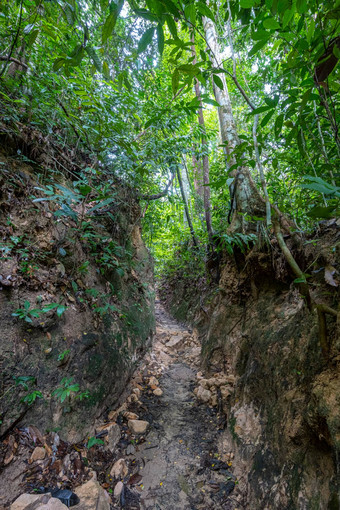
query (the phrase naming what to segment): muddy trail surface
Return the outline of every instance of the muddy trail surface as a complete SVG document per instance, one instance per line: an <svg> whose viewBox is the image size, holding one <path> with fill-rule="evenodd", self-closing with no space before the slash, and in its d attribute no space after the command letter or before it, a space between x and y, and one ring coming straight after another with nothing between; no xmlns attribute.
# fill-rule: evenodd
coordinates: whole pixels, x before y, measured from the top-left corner
<svg viewBox="0 0 340 510"><path fill-rule="evenodd" d="M141 491L138 500L129 502L129 489L122 491L119 503L115 508L138 508L147 510L186 509L230 509L235 508L232 495L235 485L235 479L230 470L230 464L221 460L216 445L224 424L216 409L198 401L194 393L199 367L200 346L191 331L180 326L169 316L158 301L157 306L157 331L152 351L148 356L139 374L135 378L135 382L141 386L143 390L139 399L143 406L136 405L134 409L140 418L149 422L149 429L142 442L138 441L137 446L126 450L132 453L125 460L131 465L139 466L138 474L141 478L137 491ZM141 406L145 411L141 417Z"/></svg>

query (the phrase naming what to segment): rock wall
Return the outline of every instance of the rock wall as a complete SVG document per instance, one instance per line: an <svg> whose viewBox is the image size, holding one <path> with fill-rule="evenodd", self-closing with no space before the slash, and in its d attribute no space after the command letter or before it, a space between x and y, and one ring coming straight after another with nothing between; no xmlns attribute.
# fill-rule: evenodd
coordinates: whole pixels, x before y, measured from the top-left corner
<svg viewBox="0 0 340 510"><path fill-rule="evenodd" d="M36 145L23 159L22 152L24 143L16 138L9 141L5 137L6 151L0 154L0 303L1 334L0 339L0 369L1 375L0 398L0 436L16 425L30 424L38 426L41 431L56 430L66 440L77 442L86 435L97 417L117 403L129 377L151 340L154 328L153 266L149 254L142 241L139 221L140 215L139 205L130 190L119 183L112 184L111 191L116 200L107 207L90 213L81 203L72 206L73 214L60 215L62 205L52 201L34 201L36 197L47 198L38 188L56 184L45 179L47 165L41 161L42 146ZM66 189L72 189L72 181L56 171L56 180Z"/></svg>
<svg viewBox="0 0 340 510"><path fill-rule="evenodd" d="M161 294L171 312L181 320L188 320L196 327L202 346L202 364L205 378L196 395L208 388L226 419L219 446L221 454L232 460L234 473L239 479L237 499L242 508L256 509L299 510L339 509L340 472L340 354L335 317L327 316L329 351L326 357L321 352L316 312L309 312L295 285L284 260L279 256L274 243L273 253L251 253L246 257L239 253L225 258L218 287L203 282L189 282L177 274L163 283ZM327 267L338 267L340 228L333 220L325 229L316 254L312 250L296 253L299 262L311 272L310 286L317 301L326 302L337 310L339 299L337 281L327 281ZM221 377L221 373L236 377L234 385L225 392L210 384Z"/></svg>

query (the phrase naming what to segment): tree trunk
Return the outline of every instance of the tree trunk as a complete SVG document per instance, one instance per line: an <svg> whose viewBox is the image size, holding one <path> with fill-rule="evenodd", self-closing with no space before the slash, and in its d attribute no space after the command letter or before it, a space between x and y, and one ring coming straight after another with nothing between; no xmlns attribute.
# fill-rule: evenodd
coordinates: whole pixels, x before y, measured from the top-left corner
<svg viewBox="0 0 340 510"><path fill-rule="evenodd" d="M198 111L198 118L199 124L201 128L202 134L202 145L204 149L203 162L203 179L204 189L203 193L204 197L204 203L205 217L208 235L210 243L212 240L212 236L211 205L210 198L209 175L209 159L207 154L208 150L208 145L206 139L206 134L205 123L203 114L203 110L200 87L199 81L195 77L194 81L195 85L195 92L200 105ZM192 42L191 50L192 52L192 56L194 57L193 64L195 64L197 60L196 53L194 34L192 34L191 42Z"/></svg>
<svg viewBox="0 0 340 510"><path fill-rule="evenodd" d="M181 173L179 168L177 166L177 175L180 188L186 217L190 230L193 241L194 246L196 247L198 246L198 242L196 237L189 210L187 198L185 192L182 178Z"/></svg>
<svg viewBox="0 0 340 510"><path fill-rule="evenodd" d="M231 213L232 219L229 231L243 230L249 229L250 225L248 218L252 216L265 216L266 211L265 202L258 191L248 168L243 166L233 170L230 174L234 179L233 185L230 187L231 201ZM213 82L213 87L215 99L219 104L218 112L221 138L225 148L225 153L228 158L227 168L236 163L235 159L231 153L239 143L239 139L227 85L224 74L219 74L223 84L223 91ZM221 60L216 31L213 21L205 17L203 19L204 31L212 65L216 68L222 68Z"/></svg>

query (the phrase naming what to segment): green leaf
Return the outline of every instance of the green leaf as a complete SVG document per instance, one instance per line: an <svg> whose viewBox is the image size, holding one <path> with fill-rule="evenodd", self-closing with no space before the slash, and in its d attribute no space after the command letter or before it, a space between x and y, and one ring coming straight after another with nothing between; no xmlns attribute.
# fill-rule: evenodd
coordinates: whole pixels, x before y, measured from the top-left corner
<svg viewBox="0 0 340 510"><path fill-rule="evenodd" d="M177 16L179 15L179 11L178 9L172 1L173 0L161 0L161 1L166 7L168 11L169 12L174 15Z"/></svg>
<svg viewBox="0 0 340 510"><path fill-rule="evenodd" d="M172 87L173 95L175 96L179 87L179 79L180 75L177 69L176 69L173 74L172 77Z"/></svg>
<svg viewBox="0 0 340 510"><path fill-rule="evenodd" d="M262 119L261 123L261 127L262 127L266 126L275 112L276 111L272 109L272 110L268 112L266 116Z"/></svg>
<svg viewBox="0 0 340 510"><path fill-rule="evenodd" d="M83 196L87 196L92 190L91 186L90 186L86 184L82 184L78 186L79 191Z"/></svg>
<svg viewBox="0 0 340 510"><path fill-rule="evenodd" d="M311 19L309 24L307 32L306 37L308 44L310 44L313 38L314 34L315 27L315 23L314 19Z"/></svg>
<svg viewBox="0 0 340 510"><path fill-rule="evenodd" d="M105 60L103 63L102 71L104 76L106 80L110 80L111 78L109 67L107 62Z"/></svg>
<svg viewBox="0 0 340 510"><path fill-rule="evenodd" d="M297 0L296 3L297 12L300 14L302 14L306 12L308 8L307 4L307 0Z"/></svg>
<svg viewBox="0 0 340 510"><path fill-rule="evenodd" d="M96 69L100 72L102 71L102 67L101 62L96 52L93 47L89 46L86 46L85 50L90 57Z"/></svg>
<svg viewBox="0 0 340 510"><path fill-rule="evenodd" d="M216 85L222 90L224 90L223 82L219 76L215 74L213 74L213 80Z"/></svg>
<svg viewBox="0 0 340 510"><path fill-rule="evenodd" d="M57 316L59 317L64 313L67 308L67 307L63 305L59 305L57 309Z"/></svg>
<svg viewBox="0 0 340 510"><path fill-rule="evenodd" d="M111 197L110 198L103 200L98 203L88 211L88 215L89 214L96 210L100 209L100 208L105 206L115 201L115 198Z"/></svg>
<svg viewBox="0 0 340 510"><path fill-rule="evenodd" d="M117 19L124 2L124 0L120 0L109 15L104 24L102 30L102 43L105 44L108 39L112 34L116 24Z"/></svg>
<svg viewBox="0 0 340 510"><path fill-rule="evenodd" d="M265 112L273 108L270 106L262 106L257 108L256 107L253 111L252 109L251 115L255 115L258 114Z"/></svg>
<svg viewBox="0 0 340 510"><path fill-rule="evenodd" d="M178 70L188 74L196 74L200 71L198 67L196 65L190 64L182 64L184 65L180 65L177 69Z"/></svg>
<svg viewBox="0 0 340 510"><path fill-rule="evenodd" d="M52 304L45 305L42 309L43 312L45 313L54 309L58 307L60 305L57 303L50 303Z"/></svg>
<svg viewBox="0 0 340 510"><path fill-rule="evenodd" d="M253 32L252 37L253 40L258 41L265 39L268 40L271 34L271 33L265 30L258 30L255 32Z"/></svg>
<svg viewBox="0 0 340 510"><path fill-rule="evenodd" d="M264 39L264 40L257 42L253 47L248 54L249 58L250 57L254 55L267 44L268 39Z"/></svg>
<svg viewBox="0 0 340 510"><path fill-rule="evenodd" d="M65 63L65 58L61 57L60 57L56 59L55 60L53 64L53 69L54 71L58 71Z"/></svg>
<svg viewBox="0 0 340 510"><path fill-rule="evenodd" d="M191 3L187 5L186 6L184 9L184 13L186 18L194 25L195 25L196 21L196 12L195 5L192 3Z"/></svg>
<svg viewBox="0 0 340 510"><path fill-rule="evenodd" d="M204 97L203 96L202 100L204 103L212 105L218 107L220 107L220 105L216 100Z"/></svg>
<svg viewBox="0 0 340 510"><path fill-rule="evenodd" d="M311 209L306 215L314 219L322 218L329 219L333 217L337 208L336 206L327 206L329 207L316 206Z"/></svg>
<svg viewBox="0 0 340 510"><path fill-rule="evenodd" d="M155 27L150 27L152 28L147 29L140 40L138 46L138 51L137 49L138 54L144 52L147 47L151 42L152 41L155 30Z"/></svg>
<svg viewBox="0 0 340 510"><path fill-rule="evenodd" d="M300 153L303 158L306 156L304 145L304 138L302 129L301 128L298 132L297 136L297 140L298 148Z"/></svg>
<svg viewBox="0 0 340 510"><path fill-rule="evenodd" d="M304 277L300 277L295 279L292 281L295 283L306 283L306 278Z"/></svg>
<svg viewBox="0 0 340 510"><path fill-rule="evenodd" d="M295 11L292 7L291 9L287 9L284 14L282 22L282 27L285 28L289 23L293 17L295 12Z"/></svg>
<svg viewBox="0 0 340 510"><path fill-rule="evenodd" d="M254 7L255 4L257 3L256 0L240 0L240 7L246 9Z"/></svg>
<svg viewBox="0 0 340 510"><path fill-rule="evenodd" d="M280 23L279 25L278 21L273 18L268 18L264 20L263 24L264 28L269 29L276 29L280 28Z"/></svg>
<svg viewBox="0 0 340 510"><path fill-rule="evenodd" d="M215 21L215 18L213 13L209 7L205 4L204 3L199 1L196 5L198 10L200 13L202 15L212 20L213 21Z"/></svg>
<svg viewBox="0 0 340 510"><path fill-rule="evenodd" d="M163 28L161 24L158 24L157 29L157 34L158 48L160 55L162 55L164 50L164 35Z"/></svg>
<svg viewBox="0 0 340 510"><path fill-rule="evenodd" d="M168 15L166 17L167 24L170 32L173 38L176 39L177 37L177 29L176 24L172 16Z"/></svg>
<svg viewBox="0 0 340 510"><path fill-rule="evenodd" d="M90 437L87 444L87 448L89 449L95 445L102 445L105 443L100 439L95 438L97 437Z"/></svg>
<svg viewBox="0 0 340 510"><path fill-rule="evenodd" d="M32 31L29 36L28 41L27 43L30 48L34 43L39 33L39 29L36 29Z"/></svg>
<svg viewBox="0 0 340 510"><path fill-rule="evenodd" d="M281 132L283 124L284 118L284 114L279 114L275 121L275 123L274 130L276 139L278 138Z"/></svg>

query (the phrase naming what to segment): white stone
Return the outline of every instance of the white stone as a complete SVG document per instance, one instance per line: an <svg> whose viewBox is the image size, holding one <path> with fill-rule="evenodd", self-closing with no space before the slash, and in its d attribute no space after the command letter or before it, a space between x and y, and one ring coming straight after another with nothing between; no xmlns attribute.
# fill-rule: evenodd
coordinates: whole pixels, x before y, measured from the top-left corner
<svg viewBox="0 0 340 510"><path fill-rule="evenodd" d="M149 422L142 420L129 420L128 422L128 426L131 432L135 434L141 434L145 433L149 425Z"/></svg>
<svg viewBox="0 0 340 510"><path fill-rule="evenodd" d="M42 460L45 458L46 454L46 450L42 447L35 447L30 458L30 463L34 462L38 460Z"/></svg>
<svg viewBox="0 0 340 510"><path fill-rule="evenodd" d="M199 386L197 393L197 398L204 403L209 403L209 401L212 395L210 391L201 386Z"/></svg>
<svg viewBox="0 0 340 510"><path fill-rule="evenodd" d="M98 481L93 478L91 480L76 489L75 492L81 501L76 505L71 508L74 510L110 510L110 503L111 499L107 492L101 487Z"/></svg>
<svg viewBox="0 0 340 510"><path fill-rule="evenodd" d="M116 478L124 478L128 473L128 469L126 463L124 459L118 459L111 468L110 475Z"/></svg>
<svg viewBox="0 0 340 510"><path fill-rule="evenodd" d="M64 510L68 507L62 503L59 499L55 498L51 498L47 503L48 504L44 504L37 507L37 510Z"/></svg>
<svg viewBox="0 0 340 510"><path fill-rule="evenodd" d="M116 485L114 489L114 496L115 498L119 498L123 489L124 485L123 482L119 481Z"/></svg>
<svg viewBox="0 0 340 510"><path fill-rule="evenodd" d="M43 494L28 494L26 493L21 495L14 501L10 507L10 510L36 510L40 506L47 503L51 497L51 493Z"/></svg>
<svg viewBox="0 0 340 510"><path fill-rule="evenodd" d="M163 395L163 391L159 388L158 388L154 390L153 393L155 396L159 396Z"/></svg>
<svg viewBox="0 0 340 510"><path fill-rule="evenodd" d="M106 437L106 440L108 447L111 452L114 452L116 446L119 441L121 436L121 432L120 428L118 424L114 424L107 428L108 434Z"/></svg>
<svg viewBox="0 0 340 510"><path fill-rule="evenodd" d="M159 385L159 381L153 376L151 376L149 380L149 385L152 386L157 386Z"/></svg>

